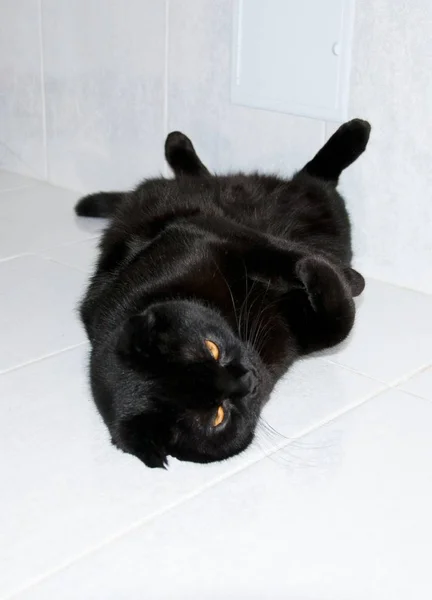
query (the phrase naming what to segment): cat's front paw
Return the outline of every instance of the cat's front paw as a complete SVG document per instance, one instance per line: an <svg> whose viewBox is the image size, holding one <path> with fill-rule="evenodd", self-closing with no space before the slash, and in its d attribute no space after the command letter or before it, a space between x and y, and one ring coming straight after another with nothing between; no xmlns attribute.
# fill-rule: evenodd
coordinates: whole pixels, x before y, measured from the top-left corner
<svg viewBox="0 0 432 600"><path fill-rule="evenodd" d="M307 293L311 305L315 312L330 315L338 313L343 305L351 302L351 295L348 283L342 275L331 264L319 257L311 256L299 260L296 266L297 275L303 284Z"/></svg>
<svg viewBox="0 0 432 600"><path fill-rule="evenodd" d="M345 339L351 330L354 322L355 310L350 284L340 269L323 258L315 256L302 258L298 263L296 269L297 276L303 284L304 288L302 307L297 313L292 321L293 328L296 333L301 348L305 353L331 347L339 343Z"/></svg>

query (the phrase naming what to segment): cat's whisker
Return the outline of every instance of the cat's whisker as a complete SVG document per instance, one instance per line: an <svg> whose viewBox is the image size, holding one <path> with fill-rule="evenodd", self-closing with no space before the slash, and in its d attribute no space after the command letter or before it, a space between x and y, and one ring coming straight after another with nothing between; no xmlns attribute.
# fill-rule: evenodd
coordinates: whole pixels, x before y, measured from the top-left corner
<svg viewBox="0 0 432 600"><path fill-rule="evenodd" d="M250 317L252 309L255 305L259 298L258 294L249 306L246 318L247 329L245 337L246 341L250 341L251 336ZM251 288L251 294L256 284L256 280L254 280L252 285ZM252 321L252 326L254 323L254 321Z"/></svg>
<svg viewBox="0 0 432 600"><path fill-rule="evenodd" d="M239 318L238 320L237 309L235 303L234 296L231 288L226 278L221 270L217 264L213 259L213 262L219 272L225 283L231 298L234 314L237 326L237 330L240 338Z"/></svg>
<svg viewBox="0 0 432 600"><path fill-rule="evenodd" d="M267 310L274 307L279 301L279 299L275 299L263 307L264 300L266 299L270 286L270 279L267 284L266 290L261 297L260 309L259 313L255 319L253 332L251 332L251 341L252 346L255 346L257 339L262 328L265 314Z"/></svg>
<svg viewBox="0 0 432 600"><path fill-rule="evenodd" d="M261 296L257 295L252 304L251 308L255 305L258 300L261 300L258 311L258 313L255 318L252 322L252 326L250 329L250 334L247 340L253 344L252 338L253 340L255 332L260 320L260 316L263 314L262 307L263 303L268 291L270 285L269 281L265 292ZM249 314L248 319L249 321Z"/></svg>
<svg viewBox="0 0 432 600"><path fill-rule="evenodd" d="M251 296L256 283L255 280L254 280L247 295L246 300L246 305L245 310L246 308L245 326L244 339L247 341L249 337L249 333L250 327L249 321L251 309L256 300L256 297L250 305L250 303L248 304L249 299Z"/></svg>
<svg viewBox="0 0 432 600"><path fill-rule="evenodd" d="M262 311L261 314L257 316L257 317L254 322L250 337L248 341L255 348L256 348L256 344L257 338L261 333L262 330L264 326L264 315Z"/></svg>
<svg viewBox="0 0 432 600"><path fill-rule="evenodd" d="M292 470L308 469L321 467L329 464L328 453L322 452L327 449L331 449L333 445L309 445L300 439L292 438L287 437L273 428L262 416L256 431L256 436L255 440L260 449L266 454L269 459L285 468L289 467ZM315 453L311 457L311 451Z"/></svg>
<svg viewBox="0 0 432 600"><path fill-rule="evenodd" d="M265 327L266 324L265 319L266 315L266 311L271 307L271 305L263 307L255 320L253 331L252 330L250 340L251 345L255 347L261 333Z"/></svg>
<svg viewBox="0 0 432 600"><path fill-rule="evenodd" d="M246 288L246 293L241 305L239 315L239 323L240 321L239 328L239 336L242 341L243 339L242 327L243 323L243 311L244 305L246 301L247 295L247 286ZM245 279L246 285L247 285L246 266L244 261L243 260L243 265L245 273Z"/></svg>
<svg viewBox="0 0 432 600"><path fill-rule="evenodd" d="M261 416L259 421L259 425L258 430L260 430L273 440L276 439L280 442L283 441L287 442L291 440L279 432L262 416Z"/></svg>
<svg viewBox="0 0 432 600"><path fill-rule="evenodd" d="M271 460L286 467L300 471L303 469L314 469L321 473L323 469L327 469L340 461L340 436L336 434L316 442L312 442L308 441L308 437L288 437L277 430L261 415L256 431L256 441L259 446L268 456Z"/></svg>
<svg viewBox="0 0 432 600"><path fill-rule="evenodd" d="M275 300L264 307L261 313L261 319L260 324L252 341L252 344L259 353L267 340L274 329L275 325L270 323L270 327L268 322L265 322L264 318L266 311L270 309L278 303L278 300Z"/></svg>
<svg viewBox="0 0 432 600"><path fill-rule="evenodd" d="M244 314L245 306L247 310L247 303L253 288L249 289L249 278L246 264L243 259L243 263L245 274L245 291L246 289L245 297L242 304L240 312L240 320L241 324L240 331L240 337L244 342L247 338L247 323L244 318Z"/></svg>

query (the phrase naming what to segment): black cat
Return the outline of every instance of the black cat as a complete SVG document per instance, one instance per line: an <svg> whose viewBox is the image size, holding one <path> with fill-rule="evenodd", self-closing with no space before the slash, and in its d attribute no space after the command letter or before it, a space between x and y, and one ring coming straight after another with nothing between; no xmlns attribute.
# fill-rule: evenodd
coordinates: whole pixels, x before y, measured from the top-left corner
<svg viewBox="0 0 432 600"><path fill-rule="evenodd" d="M309 163L290 180L260 174L213 176L199 159L189 138L178 132L170 133L165 144L166 159L175 173L175 179L150 179L129 193L99 193L82 198L75 209L79 216L108 217L112 220L102 238L97 268L81 306L81 316L92 346L90 374L93 397L117 447L138 457L149 467L166 467L168 454L183 460L207 462L225 459L244 450L251 443L261 411L277 381L297 357L338 344L350 333L355 315L353 297L363 292L364 278L350 267L352 257L350 225L344 202L336 190L339 175L365 150L371 129L368 123L357 119L344 124Z"/></svg>

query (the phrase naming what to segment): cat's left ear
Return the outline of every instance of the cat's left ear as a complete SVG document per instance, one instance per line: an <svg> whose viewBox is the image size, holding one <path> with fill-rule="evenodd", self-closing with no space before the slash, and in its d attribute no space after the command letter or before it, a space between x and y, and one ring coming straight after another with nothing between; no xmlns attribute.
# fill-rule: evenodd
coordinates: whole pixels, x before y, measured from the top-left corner
<svg viewBox="0 0 432 600"><path fill-rule="evenodd" d="M136 362L140 363L145 357L149 355L154 339L155 316L152 310L148 309L144 313L129 318L123 325L117 344L117 351L122 359L133 366Z"/></svg>

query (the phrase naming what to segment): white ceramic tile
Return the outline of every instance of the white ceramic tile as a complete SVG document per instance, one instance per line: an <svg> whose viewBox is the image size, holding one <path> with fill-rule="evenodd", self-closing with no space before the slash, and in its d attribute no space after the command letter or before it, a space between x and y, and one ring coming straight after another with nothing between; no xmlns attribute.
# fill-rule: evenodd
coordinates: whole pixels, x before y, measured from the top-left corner
<svg viewBox="0 0 432 600"><path fill-rule="evenodd" d="M86 278L83 274L76 270L36 256L22 256L17 258L0 262L0 329L1 333L0 356L0 372L4 371L86 341L85 335L76 315L76 306L84 290Z"/></svg>
<svg viewBox="0 0 432 600"><path fill-rule="evenodd" d="M363 294L358 300L357 320L351 336L342 345L325 353L329 359L384 382L393 384L432 363L432 296L401 288L385 283L369 279Z"/></svg>
<svg viewBox="0 0 432 600"><path fill-rule="evenodd" d="M165 34L165 1L143 0L128 0L127 9L122 2L107 2L103 0L76 0L72 2L59 2L55 0L43 0L44 57L46 92L49 173L51 181L76 189L95 191L100 188L130 188L146 175L157 175L163 167Z"/></svg>
<svg viewBox="0 0 432 600"><path fill-rule="evenodd" d="M79 218L74 215L73 207L79 197L78 193L69 191L45 184L40 184L29 189L14 190L0 195L0 259L28 252L35 252L70 242L78 241L94 237L105 224L104 220Z"/></svg>
<svg viewBox="0 0 432 600"><path fill-rule="evenodd" d="M399 386L401 390L402 389L417 396L427 399L432 400L432 367L429 367L411 378Z"/></svg>
<svg viewBox="0 0 432 600"><path fill-rule="evenodd" d="M168 129L180 129L190 136L203 160L211 170L236 170L240 169L277 171L289 175L311 157L319 148L323 140L324 127L321 122L269 111L259 110L233 105L230 98L231 56L233 2L229 0L185 0L169 4Z"/></svg>
<svg viewBox="0 0 432 600"><path fill-rule="evenodd" d="M39 2L35 0L2 0L1 5L0 34L0 167L42 178L45 174L45 156L43 130L43 112L40 43L39 28Z"/></svg>
<svg viewBox="0 0 432 600"><path fill-rule="evenodd" d="M86 368L88 351L85 345L0 376L0 404L2 412L0 423L0 453L2 464L2 493L0 499L0 529L2 537L0 548L0 598L26 585L36 578L68 562L132 525L136 521L161 510L200 490L211 482L257 458L256 448L233 460L213 465L195 465L173 461L168 471L147 469L138 460L115 449L110 443L109 436L89 396Z"/></svg>
<svg viewBox="0 0 432 600"><path fill-rule="evenodd" d="M98 247L99 237L87 240L64 245L44 251L43 255L63 264L71 266L87 273L91 273L93 272L98 253Z"/></svg>
<svg viewBox="0 0 432 600"><path fill-rule="evenodd" d="M110 445L109 437L94 408L87 390L85 367L87 350L83 347L0 376L0 395L4 417L1 424L0 454L14 456L6 472L13 482L0 500L0 514L7 520L0 527L6 540L4 547L7 551L0 562L7 565L0 576L0 595L21 587L89 550L132 525L172 506L216 481L256 460L286 440L283 436L293 437L367 397L378 388L375 383L316 358L293 369L292 376L280 386L266 412L266 420L279 434L269 433L261 427L253 447L239 457L219 464L201 465L182 463L171 459L168 471L149 470L136 459L121 453ZM13 473L21 473L18 481ZM30 534L27 524L32 523ZM15 436L19 427L20 437Z"/></svg>
<svg viewBox="0 0 432 600"><path fill-rule="evenodd" d="M23 594L19 600L77 599L105 600L139 597L142 591L153 600L201 598L206 599L278 599L296 598L322 600L402 600L431 597L430 560L432 549L432 482L430 475L432 464L432 404L391 390L305 438L294 462L281 464L273 459L266 459L228 479L194 499L148 523Z"/></svg>
<svg viewBox="0 0 432 600"><path fill-rule="evenodd" d="M262 414L262 422L257 432L257 444L265 450L273 446L286 443L291 436L297 436L332 419L376 394L385 387L378 382L326 361L314 357L295 363L282 380L278 384Z"/></svg>
<svg viewBox="0 0 432 600"><path fill-rule="evenodd" d="M14 173L8 171L0 170L0 193L6 192L12 190L19 188L25 188L30 187L39 183L37 180Z"/></svg>

